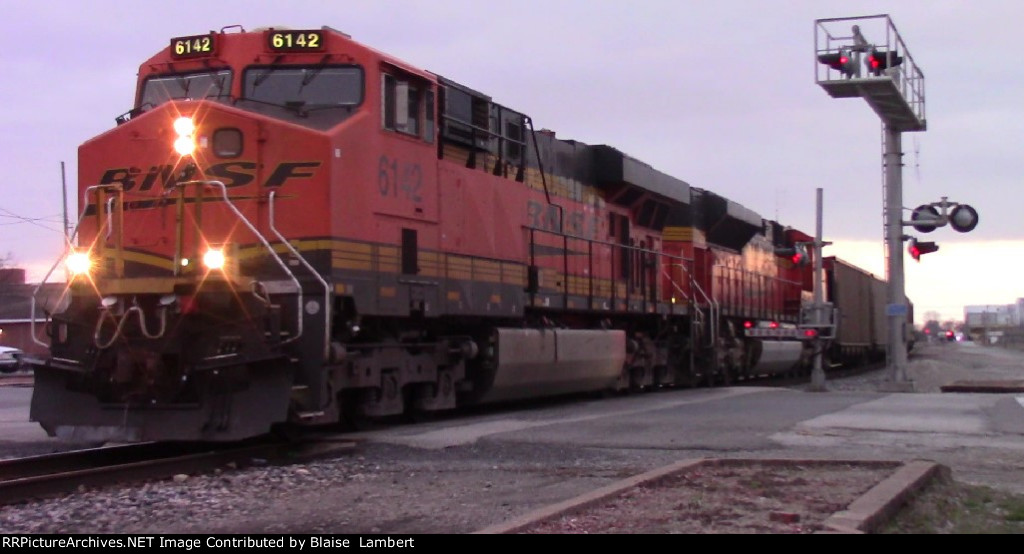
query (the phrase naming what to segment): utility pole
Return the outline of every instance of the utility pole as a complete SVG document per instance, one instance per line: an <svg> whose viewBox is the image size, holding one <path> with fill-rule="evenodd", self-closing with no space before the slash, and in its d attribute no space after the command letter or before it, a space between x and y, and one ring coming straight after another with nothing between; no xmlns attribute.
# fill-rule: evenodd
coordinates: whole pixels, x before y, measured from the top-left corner
<svg viewBox="0 0 1024 554"><path fill-rule="evenodd" d="M816 188L816 228L814 250L814 279L813 296L814 308L813 312L814 324L819 325L824 324L824 308L822 279L823 269L823 248L826 244L823 240L823 188ZM821 327L816 327L817 332L812 342L813 352L811 383L810 390L815 391L826 391L825 374L823 366L824 342L821 336Z"/></svg>
<svg viewBox="0 0 1024 554"><path fill-rule="evenodd" d="M65 240L65 249L70 245L70 230L68 213L67 190L65 172L65 163L61 161L62 196L63 202L63 225Z"/></svg>

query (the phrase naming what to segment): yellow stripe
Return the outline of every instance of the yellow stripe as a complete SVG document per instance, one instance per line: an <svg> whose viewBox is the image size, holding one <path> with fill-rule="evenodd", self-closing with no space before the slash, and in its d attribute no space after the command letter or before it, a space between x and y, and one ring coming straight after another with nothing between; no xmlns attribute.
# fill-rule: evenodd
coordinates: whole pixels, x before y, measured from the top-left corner
<svg viewBox="0 0 1024 554"><path fill-rule="evenodd" d="M332 260L353 260L366 261L368 262L373 259L372 255L368 254L354 253L338 253L336 252L332 254Z"/></svg>
<svg viewBox="0 0 1024 554"><path fill-rule="evenodd" d="M364 270L368 271L371 270L371 264L368 262L361 262L349 260L332 260L332 268L343 269Z"/></svg>
<svg viewBox="0 0 1024 554"><path fill-rule="evenodd" d="M668 241L693 241L694 231L693 227L686 227L666 226L663 231L663 240Z"/></svg>
<svg viewBox="0 0 1024 554"><path fill-rule="evenodd" d="M130 251L124 250L123 255L125 260L147 265L153 266L170 271L174 270L174 261L161 256L147 253Z"/></svg>

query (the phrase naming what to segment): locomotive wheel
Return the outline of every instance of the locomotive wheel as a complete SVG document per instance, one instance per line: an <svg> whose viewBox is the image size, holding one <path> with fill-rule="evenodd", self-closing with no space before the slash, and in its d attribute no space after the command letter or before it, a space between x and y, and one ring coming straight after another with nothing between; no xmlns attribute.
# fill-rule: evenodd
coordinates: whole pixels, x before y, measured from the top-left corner
<svg viewBox="0 0 1024 554"><path fill-rule="evenodd" d="M340 422L342 427L355 431L360 431L369 430L372 426L372 419L365 412L360 401L358 390L342 392L339 396L339 403L341 407L340 411L341 415Z"/></svg>
<svg viewBox="0 0 1024 554"><path fill-rule="evenodd" d="M721 384L724 386L732 386L734 379L734 371L729 364L724 364L721 368Z"/></svg>

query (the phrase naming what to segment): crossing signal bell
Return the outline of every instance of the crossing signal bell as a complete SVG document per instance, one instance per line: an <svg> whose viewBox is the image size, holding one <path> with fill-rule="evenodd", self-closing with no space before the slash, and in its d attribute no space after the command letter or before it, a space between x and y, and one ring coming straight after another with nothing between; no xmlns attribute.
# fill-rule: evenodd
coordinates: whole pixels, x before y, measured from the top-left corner
<svg viewBox="0 0 1024 554"><path fill-rule="evenodd" d="M949 217L949 222L951 226L955 231L963 233L972 231L977 226L979 219L977 211L971 206L964 204L960 204L953 209Z"/></svg>
<svg viewBox="0 0 1024 554"><path fill-rule="evenodd" d="M871 73L875 76L880 76L883 71L891 67L895 67L903 63L903 58L897 55L897 50L887 51L872 50L865 61Z"/></svg>
<svg viewBox="0 0 1024 554"><path fill-rule="evenodd" d="M914 260L919 262L921 255L938 251L939 247L935 242L919 242L915 239L911 239L908 249L909 253Z"/></svg>
<svg viewBox="0 0 1024 554"><path fill-rule="evenodd" d="M826 65L832 69L838 71L847 77L851 77L857 72L856 63L851 55L849 51L842 50L834 53L819 54L817 58L819 62Z"/></svg>
<svg viewBox="0 0 1024 554"><path fill-rule="evenodd" d="M923 205L916 208L912 213L911 219L913 223L913 228L919 232L924 233L929 233L935 230L937 226L941 223L942 219L937 209L930 205Z"/></svg>

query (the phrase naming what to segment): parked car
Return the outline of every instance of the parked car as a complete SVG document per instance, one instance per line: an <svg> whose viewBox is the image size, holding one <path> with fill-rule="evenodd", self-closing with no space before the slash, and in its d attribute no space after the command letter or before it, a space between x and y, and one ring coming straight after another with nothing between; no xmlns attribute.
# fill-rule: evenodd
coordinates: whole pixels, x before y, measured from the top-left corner
<svg viewBox="0 0 1024 554"><path fill-rule="evenodd" d="M0 372L7 373L13 372L19 370L21 367L21 358L23 354L23 351L19 349L11 347L0 346Z"/></svg>

